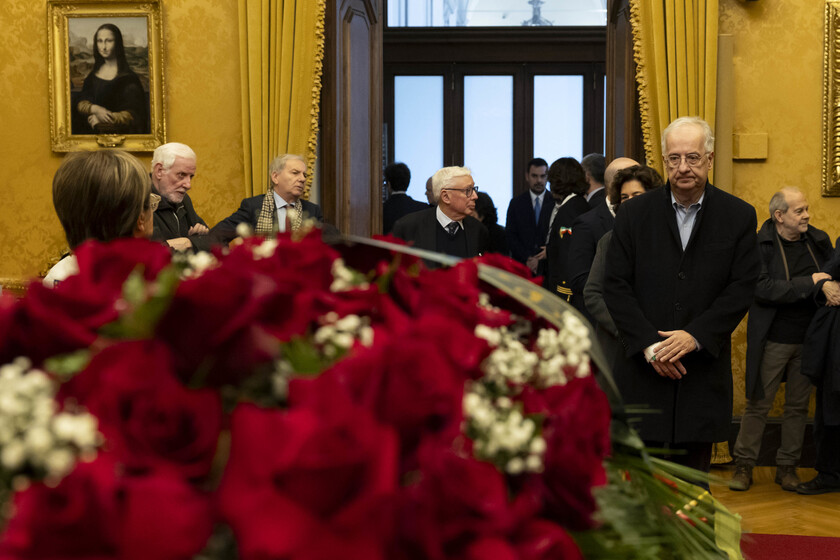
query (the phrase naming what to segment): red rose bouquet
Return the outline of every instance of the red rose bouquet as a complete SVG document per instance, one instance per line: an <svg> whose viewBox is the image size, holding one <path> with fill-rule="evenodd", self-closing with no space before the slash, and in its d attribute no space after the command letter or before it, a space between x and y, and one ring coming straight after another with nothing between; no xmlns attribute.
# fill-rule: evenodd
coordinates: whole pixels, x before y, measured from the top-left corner
<svg viewBox="0 0 840 560"><path fill-rule="evenodd" d="M22 300L0 299L0 363L6 363L0 382L51 388L39 400L8 401L0 385L0 416L8 411L19 432L8 436L0 425L0 479L13 494L0 544L0 558L93 558L462 559L540 560L609 556L679 557L690 546L698 559L719 554L707 522L710 499L687 508L693 487L660 483L661 469L643 451L621 420L620 402L609 391L609 377L579 315L527 279L527 270L504 258L477 259L427 271L413 250L378 241L346 239L330 247L312 232L301 237L250 238L226 251L172 259L160 245L134 240L82 245L77 253L81 272L50 291L34 283Z"/></svg>

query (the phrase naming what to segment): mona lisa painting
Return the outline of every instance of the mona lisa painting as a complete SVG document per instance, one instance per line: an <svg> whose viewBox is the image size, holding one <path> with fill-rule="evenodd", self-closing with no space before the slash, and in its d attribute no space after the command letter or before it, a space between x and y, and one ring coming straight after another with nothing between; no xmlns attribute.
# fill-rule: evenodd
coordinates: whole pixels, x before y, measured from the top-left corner
<svg viewBox="0 0 840 560"><path fill-rule="evenodd" d="M156 1L146 2L107 0L78 2L50 0L51 125L53 151L64 151L98 147L118 147L132 151L150 151L165 142L165 132L160 4Z"/></svg>

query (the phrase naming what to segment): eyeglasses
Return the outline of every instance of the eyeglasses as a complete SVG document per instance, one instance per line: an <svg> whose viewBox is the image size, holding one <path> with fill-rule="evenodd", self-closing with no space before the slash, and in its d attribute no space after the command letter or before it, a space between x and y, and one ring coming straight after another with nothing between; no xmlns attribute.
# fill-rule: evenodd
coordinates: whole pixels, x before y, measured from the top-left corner
<svg viewBox="0 0 840 560"><path fill-rule="evenodd" d="M157 209L161 200L161 196L154 193L150 193L149 200L149 206L151 211L154 213Z"/></svg>
<svg viewBox="0 0 840 560"><path fill-rule="evenodd" d="M700 165L703 160L708 154L708 152L701 154L695 153L689 153L684 156L677 154L670 154L663 157L667 165L671 169L675 169L679 167L684 158L686 163L690 167L696 167Z"/></svg>
<svg viewBox="0 0 840 560"><path fill-rule="evenodd" d="M474 192L475 193L479 192L479 187L477 186L470 187L461 189L457 188L444 188L441 190L450 190L462 192L468 198L472 196Z"/></svg>

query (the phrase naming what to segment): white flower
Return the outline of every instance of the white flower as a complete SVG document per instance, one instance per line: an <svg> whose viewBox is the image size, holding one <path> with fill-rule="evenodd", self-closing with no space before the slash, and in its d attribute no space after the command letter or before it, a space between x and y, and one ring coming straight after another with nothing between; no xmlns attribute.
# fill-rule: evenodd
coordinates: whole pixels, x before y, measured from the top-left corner
<svg viewBox="0 0 840 560"><path fill-rule="evenodd" d="M41 456L47 452L54 445L54 438L50 431L41 426L30 429L26 434L24 440L28 451L31 456Z"/></svg>
<svg viewBox="0 0 840 560"><path fill-rule="evenodd" d="M275 238L267 238L259 245L252 248L252 254L255 260L258 260L272 257L275 253L275 251L279 244L279 241Z"/></svg>
<svg viewBox="0 0 840 560"><path fill-rule="evenodd" d="M48 452L44 460L45 469L50 477L62 477L71 470L75 462L74 455L68 447L56 448Z"/></svg>
<svg viewBox="0 0 840 560"><path fill-rule="evenodd" d="M514 475L519 474L525 470L525 463L520 457L515 457L508 461L506 468L507 472Z"/></svg>
<svg viewBox="0 0 840 560"><path fill-rule="evenodd" d="M3 468L9 471L16 471L23 467L26 457L26 448L22 441L18 440L12 440L5 444L0 451L0 463L2 463Z"/></svg>
<svg viewBox="0 0 840 560"><path fill-rule="evenodd" d="M246 222L240 222L236 228L236 235L243 238L248 238L252 236L253 230L250 225Z"/></svg>

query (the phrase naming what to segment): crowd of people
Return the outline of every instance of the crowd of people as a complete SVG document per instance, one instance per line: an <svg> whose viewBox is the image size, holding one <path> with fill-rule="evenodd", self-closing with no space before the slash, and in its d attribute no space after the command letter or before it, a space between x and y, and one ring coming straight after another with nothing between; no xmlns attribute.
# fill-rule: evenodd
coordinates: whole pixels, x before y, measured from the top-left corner
<svg viewBox="0 0 840 560"><path fill-rule="evenodd" d="M755 208L707 181L714 160L714 137L708 123L694 116L674 120L662 133L662 151L666 180L654 169L627 158L617 158L607 165L602 154L589 154L580 161L563 156L550 164L540 157L528 161L524 177L529 190L509 200L503 245L490 243L498 227L492 202L483 204L494 211L481 213L480 195L468 168L450 167L439 170L427 182L428 206L407 196L410 173L403 163L386 167L385 178L391 195L384 207L386 231L418 247L461 257L472 257L490 251L501 252L526 265L534 276L542 276L544 287L575 306L593 325L625 402L650 408L636 426L648 446L663 450L668 459L707 473L710 469L713 443L728 440L732 417L731 334L749 310L746 368L746 406L733 452L736 468L729 488L742 491L750 488L769 410L782 382L785 386L785 407L775 480L785 490L811 495L840 490L840 356L830 343L818 345L813 340L832 341L840 297L840 251L834 253L829 235L810 225L806 196L796 187L784 187L769 200L769 218L758 229ZM817 408L814 431L817 448L817 477L804 483L797 475L812 387L817 385Z"/></svg>
<svg viewBox="0 0 840 560"><path fill-rule="evenodd" d="M708 473L713 442L727 441L732 418L731 334L747 312L746 408L733 452L737 467L729 487L738 491L750 488L767 416L780 385L785 383L785 408L775 481L785 490L808 494L840 491L840 362L834 332L840 300L840 251L834 251L828 235L810 224L806 196L796 187L783 187L769 201L769 217L758 229L755 208L707 181L714 160L714 138L708 123L694 116L674 120L661 134L665 179L654 169L622 157L607 163L601 154L590 154L580 161L564 156L550 164L540 157L528 161L524 177L528 190L509 201L505 228L498 224L498 211L489 196L477 188L468 167L443 167L426 182L428 204L409 198L410 170L402 163L391 164L383 171L389 196L383 206L384 232L422 249L468 258L488 252L507 254L543 279L545 288L573 305L592 322L625 402L650 407L636 426L648 446L663 450L670 460ZM244 199L238 210L211 228L197 213L188 194L198 166L195 152L184 144L168 143L155 150L149 171L134 157L117 149L75 153L65 158L53 181L53 202L71 250L87 239L106 241L122 237L147 237L169 245L173 251L205 250L239 236L241 223L263 235L297 230L307 216L323 222L321 208L303 198L308 167L302 157L285 153L271 162L266 193ZM817 385L816 443L818 476L802 483L797 474L812 386ZM52 287L77 270L72 254L54 266L43 282Z"/></svg>

